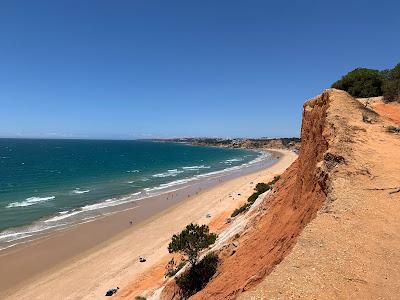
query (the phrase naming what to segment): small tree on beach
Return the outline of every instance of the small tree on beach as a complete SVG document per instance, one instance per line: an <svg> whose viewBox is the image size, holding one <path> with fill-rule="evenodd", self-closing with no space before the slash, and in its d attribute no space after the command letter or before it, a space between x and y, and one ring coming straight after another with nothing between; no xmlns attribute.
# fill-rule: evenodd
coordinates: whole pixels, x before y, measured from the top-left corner
<svg viewBox="0 0 400 300"><path fill-rule="evenodd" d="M169 253L174 253L178 252L184 255L192 266L196 265L199 255L200 251L215 243L217 235L213 233L209 233L209 227L206 225L199 226L199 225L191 223L178 235L174 234L168 248Z"/></svg>

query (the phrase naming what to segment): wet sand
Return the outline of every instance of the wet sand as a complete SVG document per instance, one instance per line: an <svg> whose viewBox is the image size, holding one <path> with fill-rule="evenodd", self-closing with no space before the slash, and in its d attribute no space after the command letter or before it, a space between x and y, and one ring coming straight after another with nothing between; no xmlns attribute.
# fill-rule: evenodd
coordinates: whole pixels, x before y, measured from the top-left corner
<svg viewBox="0 0 400 300"><path fill-rule="evenodd" d="M9 249L0 254L1 271L0 276L0 298L6 296L11 299L73 299L80 298L96 299L103 295L106 288L118 285L122 286L157 261L157 257L165 254L165 246L172 234L178 231L188 223L192 222L207 223L213 218L206 218L207 212L214 216L240 202L242 197L237 194L249 192L258 183L254 181L266 174L280 173L294 160L295 154L287 151L273 152L279 159L271 167L271 163L213 178L207 178L176 191L121 206L121 211L93 221L53 234L48 237ZM149 260L144 264L138 264L137 259L139 255L145 255Z"/></svg>

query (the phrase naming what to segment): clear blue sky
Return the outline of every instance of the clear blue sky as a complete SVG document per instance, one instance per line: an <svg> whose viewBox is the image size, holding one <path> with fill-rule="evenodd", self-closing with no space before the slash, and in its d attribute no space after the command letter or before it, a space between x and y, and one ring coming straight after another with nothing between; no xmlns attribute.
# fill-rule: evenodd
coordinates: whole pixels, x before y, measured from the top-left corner
<svg viewBox="0 0 400 300"><path fill-rule="evenodd" d="M303 101L319 93L346 72L360 66L382 69L391 67L400 62L400 1L231 1L99 1L26 1L8 0L0 3L0 136L51 137L128 138L188 136L299 136Z"/></svg>

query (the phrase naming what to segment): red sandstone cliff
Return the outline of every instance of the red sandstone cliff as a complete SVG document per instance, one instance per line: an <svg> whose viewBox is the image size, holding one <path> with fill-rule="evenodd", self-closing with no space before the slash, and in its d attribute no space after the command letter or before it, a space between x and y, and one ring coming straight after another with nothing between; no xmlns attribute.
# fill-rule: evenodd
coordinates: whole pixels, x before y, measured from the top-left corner
<svg viewBox="0 0 400 300"><path fill-rule="evenodd" d="M377 191L382 191L381 197L399 197L395 188L399 186L400 162L399 156L400 140L397 136L388 134L385 129L390 124L390 120L363 106L356 100L343 91L330 89L304 104L301 134L301 152L296 162L286 170L270 195L263 200L257 215L247 227L239 240L239 247L229 256L223 255L216 275L203 290L194 295L191 299L247 299L251 296L258 299L277 298L344 298L349 297L358 291L360 296L371 299L377 294L385 298L399 294L400 251L393 253L392 249L400 250L399 224L387 210L394 211L397 217L400 212L400 205L386 202L376 204L375 198ZM390 274L390 286L384 284L380 279L368 286L368 281L362 278L376 278L375 273L388 280ZM162 299L171 299L176 289L170 284L162 294ZM355 223L364 240L355 239L350 225ZM324 276L344 287L343 291L335 285L320 281ZM360 263L355 263L360 256L371 264L371 269ZM309 238L309 230L303 232L304 227L311 228L316 224L320 225ZM374 213L377 209L387 211L388 218ZM379 258L384 252L389 262L381 263ZM331 241L337 241L327 252L323 246L330 245ZM318 274L298 276L302 272L318 272ZM373 231L368 222L372 222L379 227ZM338 265L334 263L342 259L348 263ZM364 253L358 254L357 248L363 249ZM335 270L339 268L343 269L339 275ZM342 248L355 250L348 253ZM385 235L390 235L391 239L384 239ZM370 232L362 232L367 227ZM368 247L372 247L374 252L370 252ZM387 225L386 218L392 222ZM385 190L393 186L394 190ZM311 225L307 225L317 216ZM310 265L317 266L309 270ZM368 123L364 121L367 114ZM346 277L340 274L351 274ZM268 276L272 271L274 276ZM324 258L331 257L331 261Z"/></svg>
<svg viewBox="0 0 400 300"><path fill-rule="evenodd" d="M326 131L326 111L329 105L329 94L325 93L318 97L308 102L304 106L303 118L301 134L302 143L300 155L295 163L284 173L274 189L273 195L264 200L261 208L263 212L254 220L246 234L240 240L240 245L235 254L223 260L215 277L204 290L195 295L192 299L234 299L237 294L253 286L273 269L287 254L296 242L296 238L303 228L315 215L324 202L326 197L325 191L326 187L327 175L321 172L321 164L325 164L324 157L328 148L330 136Z"/></svg>

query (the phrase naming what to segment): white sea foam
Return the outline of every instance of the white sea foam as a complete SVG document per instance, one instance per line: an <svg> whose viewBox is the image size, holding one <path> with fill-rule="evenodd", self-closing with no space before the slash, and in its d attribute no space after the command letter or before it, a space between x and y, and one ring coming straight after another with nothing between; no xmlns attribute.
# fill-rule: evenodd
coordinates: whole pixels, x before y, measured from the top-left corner
<svg viewBox="0 0 400 300"><path fill-rule="evenodd" d="M83 211L73 211L71 212L67 211L65 212L60 212L58 216L56 216L44 221L46 223L56 222L62 220L66 219L70 217L78 214L82 212Z"/></svg>
<svg viewBox="0 0 400 300"><path fill-rule="evenodd" d="M24 228L24 230L20 231L7 230L0 233L0 241L5 242L9 242L26 238L31 236L35 234L38 234L46 230L62 226L62 224L56 224L58 225L48 226L38 225L27 227L29 228Z"/></svg>
<svg viewBox="0 0 400 300"><path fill-rule="evenodd" d="M224 160L227 162L238 162L244 160L241 158L236 158L232 159Z"/></svg>
<svg viewBox="0 0 400 300"><path fill-rule="evenodd" d="M151 176L153 177L159 178L170 177L174 177L181 173L185 172L184 171L176 169L170 169L172 170L167 170L167 172L155 174Z"/></svg>
<svg viewBox="0 0 400 300"><path fill-rule="evenodd" d="M14 202L10 203L5 207L7 208L24 207L33 205L51 200L55 199L55 196L51 196L47 197L31 197L27 198L23 201L19 202Z"/></svg>
<svg viewBox="0 0 400 300"><path fill-rule="evenodd" d="M115 198L111 198L113 199L107 199L106 201L98 203L86 205L82 207L82 210L85 211L91 211L95 210L109 207L114 206L120 204L118 203L119 201Z"/></svg>
<svg viewBox="0 0 400 300"><path fill-rule="evenodd" d="M134 170L127 170L126 173L137 173L141 171L136 169Z"/></svg>
<svg viewBox="0 0 400 300"><path fill-rule="evenodd" d="M223 170L214 171L197 175L193 177L182 179L176 180L168 183L160 184L159 186L143 189L148 193L156 191L167 189L174 186L178 185L182 185L191 181L214 176L224 174L224 173L242 169L242 168L253 165L261 161L262 161L270 156L268 153L262 153L253 160L247 163L222 169ZM168 172L153 175L153 177L165 177L172 176L168 174L176 174L177 169L172 170L168 170ZM193 166L183 167L181 168L187 170L202 169L207 169L211 167L202 165L200 166ZM235 162L243 161L243 159L237 158L233 159L225 160L230 163Z"/></svg>
<svg viewBox="0 0 400 300"><path fill-rule="evenodd" d="M177 185L183 185L189 182L197 179L196 177L193 177L189 178L181 179L166 183L160 185L155 187L147 188L144 189L145 192L150 193L154 191L164 190Z"/></svg>
<svg viewBox="0 0 400 300"><path fill-rule="evenodd" d="M137 198L138 195L142 194L142 192L137 192L124 197L114 198L108 199L102 202L86 205L82 207L82 211L91 211L121 205L130 202L136 201L141 199L143 198Z"/></svg>
<svg viewBox="0 0 400 300"><path fill-rule="evenodd" d="M230 165L235 162L239 162L244 160L241 158L235 158L233 159L229 159L221 162L222 164L226 164Z"/></svg>
<svg viewBox="0 0 400 300"><path fill-rule="evenodd" d="M182 167L182 169L187 170L193 170L208 169L212 167L210 166L201 165L199 166L190 166Z"/></svg>
<svg viewBox="0 0 400 300"><path fill-rule="evenodd" d="M81 194L88 193L90 192L89 188L88 190L82 190L78 188L76 190L75 188L72 192L75 194Z"/></svg>
<svg viewBox="0 0 400 300"><path fill-rule="evenodd" d="M163 184L159 185L164 188L170 187L178 185L184 184L191 181L196 180L196 178L194 177L190 177L192 178L181 179L173 181L168 183Z"/></svg>
<svg viewBox="0 0 400 300"><path fill-rule="evenodd" d="M197 175L196 177L198 178L202 178L220 174L232 171L239 170L245 167L251 166L264 160L271 156L269 153L262 152L261 151L259 156L258 156L253 160L247 163L243 163L243 164L231 167L226 168L221 170L211 172ZM235 161L241 161L244 159L231 159L220 163L224 163L231 165L230 164Z"/></svg>
<svg viewBox="0 0 400 300"><path fill-rule="evenodd" d="M115 198L109 199L107 201L93 204L87 205L82 207L82 210L85 211L91 211L106 208L115 206L120 205L126 203L129 198L130 197L126 197L124 198L119 199Z"/></svg>

